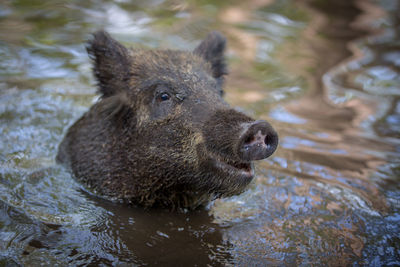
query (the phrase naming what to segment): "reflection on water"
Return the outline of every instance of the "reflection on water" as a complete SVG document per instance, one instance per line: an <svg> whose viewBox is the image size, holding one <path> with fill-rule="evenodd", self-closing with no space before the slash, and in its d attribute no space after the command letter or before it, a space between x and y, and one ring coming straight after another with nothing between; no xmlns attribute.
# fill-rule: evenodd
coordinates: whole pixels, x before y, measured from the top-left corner
<svg viewBox="0 0 400 267"><path fill-rule="evenodd" d="M361 265L400 265L400 162L400 55L399 50L400 2L387 0L361 1L256 0L246 1L112 1L102 0L80 1L31 1L19 0L0 3L0 215L0 264L5 265L121 265L125 263L141 265L224 265L245 266L326 264L330 266ZM273 157L256 164L256 180L243 195L215 201L207 209L186 214L157 210L148 211L109 202L86 193L63 168L55 165L54 158L64 132L96 99L89 63L83 44L91 32L103 27L126 45L134 47L192 49L210 30L221 30L229 40L228 54L231 73L227 80L226 97L229 102L255 117L270 120L281 136L280 147Z"/></svg>

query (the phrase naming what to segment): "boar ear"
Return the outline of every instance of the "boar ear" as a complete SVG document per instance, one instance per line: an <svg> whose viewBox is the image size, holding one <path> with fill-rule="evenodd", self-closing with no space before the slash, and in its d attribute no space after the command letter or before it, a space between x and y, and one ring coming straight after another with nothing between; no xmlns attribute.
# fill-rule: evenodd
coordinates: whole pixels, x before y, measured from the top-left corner
<svg viewBox="0 0 400 267"><path fill-rule="evenodd" d="M226 43L226 38L220 33L215 31L210 33L206 37L193 52L198 55L202 57L207 61L211 63L214 78L221 78L222 76L227 74L227 70L225 62L224 55Z"/></svg>
<svg viewBox="0 0 400 267"><path fill-rule="evenodd" d="M94 32L92 40L88 41L88 44L86 48L90 58L94 61L94 66L93 71L98 83L99 90L103 97L107 97L124 90L127 85L126 81L129 77L129 52L127 48L112 38L109 34L104 31L99 31L95 33Z"/></svg>

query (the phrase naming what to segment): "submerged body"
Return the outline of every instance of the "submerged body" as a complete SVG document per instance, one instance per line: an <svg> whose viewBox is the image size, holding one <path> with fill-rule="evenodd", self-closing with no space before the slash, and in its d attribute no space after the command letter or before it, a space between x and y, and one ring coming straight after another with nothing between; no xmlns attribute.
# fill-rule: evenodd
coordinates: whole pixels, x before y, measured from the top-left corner
<svg viewBox="0 0 400 267"><path fill-rule="evenodd" d="M231 109L222 97L223 77L227 74L224 59L225 39L221 34L213 32L192 52L165 50L141 50L127 49L104 32L97 32L89 43L88 51L94 62L94 73L98 82L101 99L70 128L60 146L57 161L70 167L76 179L102 195L123 200L148 207L153 206L174 207L193 209L217 197L234 195L243 191L253 178L251 161L266 158L274 152L278 143L277 134L266 121L256 121L240 112Z"/></svg>

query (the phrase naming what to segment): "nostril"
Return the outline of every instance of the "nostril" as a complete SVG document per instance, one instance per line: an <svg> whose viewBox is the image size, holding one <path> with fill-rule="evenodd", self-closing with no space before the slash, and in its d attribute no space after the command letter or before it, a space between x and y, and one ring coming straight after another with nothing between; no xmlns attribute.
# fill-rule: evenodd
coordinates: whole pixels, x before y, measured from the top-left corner
<svg viewBox="0 0 400 267"><path fill-rule="evenodd" d="M243 140L239 148L239 153L242 159L247 160L257 160L265 158L270 156L275 151L278 144L278 137L275 131L270 124L265 121L256 121L249 126L241 139Z"/></svg>
<svg viewBox="0 0 400 267"><path fill-rule="evenodd" d="M273 141L277 138L272 134L273 135L269 134L265 136L264 142L267 148L268 149L272 147L270 146L273 146L275 141Z"/></svg>
<svg viewBox="0 0 400 267"><path fill-rule="evenodd" d="M254 136L250 135L245 139L244 144L244 145L251 144L253 142L254 138Z"/></svg>

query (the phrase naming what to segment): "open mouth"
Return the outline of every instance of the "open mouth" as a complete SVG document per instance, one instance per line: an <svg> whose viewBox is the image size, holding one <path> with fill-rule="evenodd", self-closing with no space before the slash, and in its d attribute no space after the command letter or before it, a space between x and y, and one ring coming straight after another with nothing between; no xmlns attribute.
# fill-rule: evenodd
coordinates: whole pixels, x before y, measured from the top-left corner
<svg viewBox="0 0 400 267"><path fill-rule="evenodd" d="M228 172L231 174L244 176L250 178L254 176L254 173L251 162L227 162L215 159L215 163L218 168L224 170L222 171Z"/></svg>

